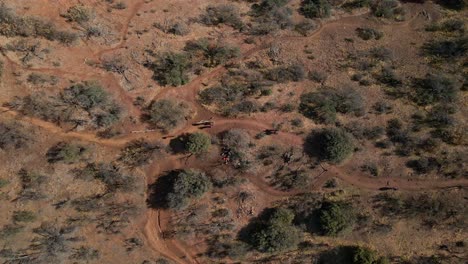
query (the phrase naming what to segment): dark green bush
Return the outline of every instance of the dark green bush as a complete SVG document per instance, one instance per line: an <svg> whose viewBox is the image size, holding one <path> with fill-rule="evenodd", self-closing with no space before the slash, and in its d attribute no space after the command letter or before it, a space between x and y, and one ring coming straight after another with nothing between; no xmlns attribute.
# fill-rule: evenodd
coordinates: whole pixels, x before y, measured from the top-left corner
<svg viewBox="0 0 468 264"><path fill-rule="evenodd" d="M461 37L453 38L449 39L437 40L432 40L425 43L422 47L423 52L429 55L443 58L448 59L455 59L464 56L468 50L468 36L463 36Z"/></svg>
<svg viewBox="0 0 468 264"><path fill-rule="evenodd" d="M326 0L302 0L300 10L301 14L308 18L322 18L329 17L330 15L330 11L331 7L330 3Z"/></svg>
<svg viewBox="0 0 468 264"><path fill-rule="evenodd" d="M179 210L186 208L190 204L192 200L201 198L204 194L210 190L212 186L210 179L202 172L194 170L183 170L173 175L166 198L166 204L167 208Z"/></svg>
<svg viewBox="0 0 468 264"><path fill-rule="evenodd" d="M312 146L316 146L318 149L309 150L305 150L312 154L316 154L320 159L328 161L334 163L339 163L350 157L354 150L354 145L353 141L352 136L341 128L332 127L323 129L317 132L313 132L307 139L307 143Z"/></svg>
<svg viewBox="0 0 468 264"><path fill-rule="evenodd" d="M428 31L434 31L453 32L458 32L463 33L465 30L465 22L462 20L458 19L454 18L456 19L448 19L439 23L434 23L426 27L427 32Z"/></svg>
<svg viewBox="0 0 468 264"><path fill-rule="evenodd" d="M191 64L189 57L184 53L180 53L168 52L159 56L159 58L154 62L147 63L146 66L153 71L153 79L157 81L160 85L165 86L169 85L174 86L180 86L185 84L189 81L188 74Z"/></svg>
<svg viewBox="0 0 468 264"><path fill-rule="evenodd" d="M457 93L459 89L453 80L445 76L438 74L431 74L421 79L415 79L414 84L414 94L410 95L412 100L420 105L429 105L440 102L447 103L454 102L457 98Z"/></svg>
<svg viewBox="0 0 468 264"><path fill-rule="evenodd" d="M324 235L331 236L335 236L352 227L352 226L356 220L356 215L353 207L349 204L341 202L325 202L319 210L319 223L321 231Z"/></svg>
<svg viewBox="0 0 468 264"><path fill-rule="evenodd" d="M185 146L186 151L192 154L196 155L201 154L207 152L211 145L211 139L209 135L204 133L196 132L197 133L190 134L187 139Z"/></svg>
<svg viewBox="0 0 468 264"><path fill-rule="evenodd" d="M317 92L306 93L301 96L299 109L302 114L307 117L315 120L321 123L330 124L336 121L336 113L350 114L354 114L358 116L362 115L364 108L364 104L361 95L351 88L340 90L323 89Z"/></svg>
<svg viewBox="0 0 468 264"><path fill-rule="evenodd" d="M294 218L294 213L288 209L278 208L273 209L270 209L263 213L250 231L244 239L257 250L261 252L276 253L295 248L301 239L300 231L291 224Z"/></svg>
<svg viewBox="0 0 468 264"><path fill-rule="evenodd" d="M373 39L378 40L382 38L383 37L383 33L380 31L376 30L372 28L366 28L368 27L362 28L358 27L356 30L357 36L364 40L368 40Z"/></svg>

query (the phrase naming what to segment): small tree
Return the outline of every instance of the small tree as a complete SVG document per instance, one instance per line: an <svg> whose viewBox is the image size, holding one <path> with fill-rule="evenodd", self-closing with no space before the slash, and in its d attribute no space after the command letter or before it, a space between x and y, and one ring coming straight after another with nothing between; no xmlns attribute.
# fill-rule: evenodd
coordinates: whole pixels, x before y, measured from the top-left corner
<svg viewBox="0 0 468 264"><path fill-rule="evenodd" d="M354 211L351 205L341 202L325 202L322 206L319 212L319 220L320 228L323 234L330 236L335 236L353 225L356 219Z"/></svg>
<svg viewBox="0 0 468 264"><path fill-rule="evenodd" d="M183 170L174 175L171 183L170 190L166 196L166 206L169 208L179 210L186 208L190 203L193 199L197 199L203 196L206 192L210 190L212 186L210 179L202 172L194 170Z"/></svg>
<svg viewBox="0 0 468 264"><path fill-rule="evenodd" d="M256 249L261 252L276 253L296 247L301 238L301 233L297 228L293 226L292 222L295 216L293 212L287 209L281 208L275 208L266 211L263 215L260 216L260 221L254 229L250 232L246 238L247 242L251 244Z"/></svg>
<svg viewBox="0 0 468 264"><path fill-rule="evenodd" d="M180 86L185 84L189 81L188 74L188 70L190 69L191 63L189 59L185 53L178 53L171 52L162 54L156 62L149 63L145 65L153 71L153 79L157 81L160 85L165 86L169 85L174 86Z"/></svg>
<svg viewBox="0 0 468 264"><path fill-rule="evenodd" d="M333 127L334 128L326 128L320 131L313 136L308 138L308 142L312 144L318 144L319 157L324 160L326 160L335 163L339 163L350 157L354 150L354 144L351 135L342 129Z"/></svg>
<svg viewBox="0 0 468 264"><path fill-rule="evenodd" d="M196 132L197 133L190 134L188 137L185 147L188 152L196 155L201 154L208 151L208 150L211 145L211 140L210 136L204 133Z"/></svg>

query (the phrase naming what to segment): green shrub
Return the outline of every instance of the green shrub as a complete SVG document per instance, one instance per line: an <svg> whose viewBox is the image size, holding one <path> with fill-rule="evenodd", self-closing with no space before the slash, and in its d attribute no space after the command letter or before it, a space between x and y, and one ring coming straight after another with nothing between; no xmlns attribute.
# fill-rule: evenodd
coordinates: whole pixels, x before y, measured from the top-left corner
<svg viewBox="0 0 468 264"><path fill-rule="evenodd" d="M322 18L329 17L330 15L330 11L331 7L330 3L326 0L302 0L301 5L300 11L305 17L310 18Z"/></svg>
<svg viewBox="0 0 468 264"><path fill-rule="evenodd" d="M350 157L354 150L354 144L351 135L342 129L333 127L331 128L326 128L321 130L316 133L312 133L307 139L308 143L311 145L317 145L318 149L314 150L319 152L317 154L321 159L334 163L339 163Z"/></svg>
<svg viewBox="0 0 468 264"><path fill-rule="evenodd" d="M378 40L382 38L383 37L383 33L380 31L376 30L372 28L366 28L368 27L362 28L358 27L356 30L358 37L364 40L368 40L373 39Z"/></svg>
<svg viewBox="0 0 468 264"><path fill-rule="evenodd" d="M358 8L368 7L370 5L371 1L369 0L354 0L350 1L346 1L346 2L342 4L342 8L346 10L350 10Z"/></svg>
<svg viewBox="0 0 468 264"><path fill-rule="evenodd" d="M412 100L420 105L430 105L436 103L442 102L447 103L454 102L457 98L458 87L453 80L445 76L438 74L431 74L421 79L415 79L414 84L414 94L410 95Z"/></svg>
<svg viewBox="0 0 468 264"><path fill-rule="evenodd" d="M190 204L192 200L201 198L202 196L212 188L212 184L209 178L202 172L194 170L185 170L178 172L174 175L170 185L169 190L166 197L166 206L171 209L180 210L186 208Z"/></svg>
<svg viewBox="0 0 468 264"><path fill-rule="evenodd" d="M180 86L186 84L189 80L188 76L188 72L191 66L191 63L188 57L185 53L179 53L169 52L161 55L155 62L147 63L146 66L153 71L153 79L157 81L160 85L165 86L169 85L174 86Z"/></svg>
<svg viewBox="0 0 468 264"><path fill-rule="evenodd" d="M20 222L32 222L36 219L36 215L33 212L29 211L15 211L13 214L13 220L15 223Z"/></svg>
<svg viewBox="0 0 468 264"><path fill-rule="evenodd" d="M146 118L147 122L156 127L163 130L165 133L185 123L187 118L191 115L191 109L185 102L181 101L176 101L169 99L162 99L157 101L152 102L146 110Z"/></svg>
<svg viewBox="0 0 468 264"><path fill-rule="evenodd" d="M321 123L330 124L336 121L336 113L341 113L345 114L352 113L358 116L362 114L364 110L363 100L360 94L352 89L344 89L339 91L328 89L322 89L321 91L306 93L301 96L300 101L299 111L305 116Z"/></svg>
<svg viewBox="0 0 468 264"><path fill-rule="evenodd" d="M468 50L468 36L463 36L461 37L453 38L449 39L437 40L432 40L425 43L422 47L423 52L431 56L439 57L447 59L455 59L464 56Z"/></svg>
<svg viewBox="0 0 468 264"><path fill-rule="evenodd" d="M465 22L462 20L458 19L454 18L456 19L448 19L439 23L434 23L426 27L427 32L428 31L434 31L453 32L458 32L463 33L465 30Z"/></svg>
<svg viewBox="0 0 468 264"><path fill-rule="evenodd" d="M210 136L204 133L196 132L197 133L190 134L188 137L185 147L188 152L195 155L201 154L207 152L209 148L211 145L211 140Z"/></svg>
<svg viewBox="0 0 468 264"><path fill-rule="evenodd" d="M280 29L285 29L291 27L293 24L291 19L292 11L286 5L290 0L263 0L258 4L253 4L250 13L253 18L253 21L257 23L251 27L250 33L254 35L266 35L276 31Z"/></svg>
<svg viewBox="0 0 468 264"><path fill-rule="evenodd" d="M49 163L63 162L69 164L74 163L80 160L86 151L86 148L80 145L63 142L61 142L56 145L50 148L46 154Z"/></svg>
<svg viewBox="0 0 468 264"><path fill-rule="evenodd" d="M291 224L294 218L294 213L287 209L279 208L275 208L269 210L259 217L259 219L255 226L247 235L244 239L257 250L261 252L276 253L295 248L301 239L301 234L299 230Z"/></svg>
<svg viewBox="0 0 468 264"><path fill-rule="evenodd" d="M219 5L217 6L208 6L205 11L205 13L201 15L200 19L203 24L208 25L214 25L225 24L230 26L236 29L243 29L243 23L239 14L238 8L232 5Z"/></svg>
<svg viewBox="0 0 468 264"><path fill-rule="evenodd" d="M335 236L341 233L352 226L356 220L356 216L353 207L349 204L341 202L325 202L319 210L319 223L321 231L324 235L331 236Z"/></svg>

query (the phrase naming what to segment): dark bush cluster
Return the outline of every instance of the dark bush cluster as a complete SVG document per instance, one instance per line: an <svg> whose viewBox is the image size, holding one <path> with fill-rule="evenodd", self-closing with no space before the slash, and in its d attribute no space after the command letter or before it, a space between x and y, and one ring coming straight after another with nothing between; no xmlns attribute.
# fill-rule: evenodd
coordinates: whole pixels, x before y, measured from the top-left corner
<svg viewBox="0 0 468 264"><path fill-rule="evenodd" d="M454 81L446 76L438 74L431 74L421 79L415 79L414 84L414 94L411 95L411 99L420 105L429 105L441 102L442 103L447 103L454 102L457 98L458 87Z"/></svg>
<svg viewBox="0 0 468 264"><path fill-rule="evenodd" d="M358 116L362 115L364 110L364 104L361 95L351 88L340 90L333 90L329 88L314 92L306 93L301 96L299 110L305 116L321 123L330 124L336 122L336 113L350 114L354 114Z"/></svg>
<svg viewBox="0 0 468 264"><path fill-rule="evenodd" d="M161 54L156 61L146 63L145 66L153 71L153 79L157 81L160 85L165 86L180 86L186 84L189 80L188 73L191 68L192 64L187 54L183 53L167 52L168 53Z"/></svg>
<svg viewBox="0 0 468 264"><path fill-rule="evenodd" d="M319 131L311 133L306 140L306 150L309 154L318 156L318 158L334 163L339 163L351 156L355 148L352 136L344 130L340 128L332 127L330 128L326 128Z"/></svg>
<svg viewBox="0 0 468 264"><path fill-rule="evenodd" d="M330 16L330 12L331 6L328 0L302 0L301 5L300 11L305 17L310 18L324 18Z"/></svg>
<svg viewBox="0 0 468 264"><path fill-rule="evenodd" d="M90 126L101 128L110 126L118 121L121 115L121 108L111 99L109 95L98 83L92 82L85 82L75 84L67 88L57 96L48 96L42 93L39 93L25 97L16 102L12 102L10 106L18 108L23 114L40 118L44 120L54 122L59 124L63 122L73 124L77 126L81 125Z"/></svg>
<svg viewBox="0 0 468 264"><path fill-rule="evenodd" d="M241 233L241 239L248 243L254 248L260 252L275 253L295 248L302 238L301 232L293 224L294 217L295 217L293 212L287 209L281 208L272 208L264 211L258 218L258 219L245 228L245 234Z"/></svg>
<svg viewBox="0 0 468 264"><path fill-rule="evenodd" d="M158 198L160 203L154 205L166 208L180 210L187 208L194 200L199 199L213 187L210 179L203 172L195 170L187 169L188 170L174 171L160 178L160 179L154 186L153 195L159 197L152 199L154 203Z"/></svg>
<svg viewBox="0 0 468 264"><path fill-rule="evenodd" d="M285 29L290 27L293 25L291 17L292 13L292 10L286 6L290 0L263 0L259 3L253 4L251 8L251 15L256 23L250 28L250 33L254 35L266 35L281 29Z"/></svg>
<svg viewBox="0 0 468 264"><path fill-rule="evenodd" d="M461 57L465 55L468 50L468 36L462 36L460 37L452 38L440 40L432 40L425 43L422 47L423 52L431 56L440 57L446 59L456 59Z"/></svg>
<svg viewBox="0 0 468 264"><path fill-rule="evenodd" d="M71 32L58 30L55 25L50 22L46 22L34 17L21 17L16 14L8 7L4 3L0 3L0 35L11 37L19 36L24 37L41 37L50 40L56 40L65 44L70 44L77 40L78 38L77 34Z"/></svg>
<svg viewBox="0 0 468 264"><path fill-rule="evenodd" d="M380 0L373 2L371 5L371 10L374 15L378 17L391 18L395 19L402 20L405 13L404 9L403 8L400 4L398 0Z"/></svg>
<svg viewBox="0 0 468 264"><path fill-rule="evenodd" d="M215 6L208 6L205 11L206 12L200 16L200 21L206 25L214 25L225 24L239 30L243 28L244 25L240 16L239 11L237 7L233 5L219 5Z"/></svg>
<svg viewBox="0 0 468 264"><path fill-rule="evenodd" d="M318 264L388 264L390 263L388 259L384 257L380 257L376 252L366 247L356 246L341 246L328 251L322 253L318 261Z"/></svg>
<svg viewBox="0 0 468 264"><path fill-rule="evenodd" d="M319 227L322 233L323 234L329 236L335 236L352 227L356 220L356 214L353 207L349 204L342 202L325 202L319 210L318 216L319 218Z"/></svg>
<svg viewBox="0 0 468 264"><path fill-rule="evenodd" d="M373 39L378 40L382 38L383 37L383 33L382 32L372 28L368 28L366 27L364 28L358 27L356 30L358 37L364 40L369 40Z"/></svg>

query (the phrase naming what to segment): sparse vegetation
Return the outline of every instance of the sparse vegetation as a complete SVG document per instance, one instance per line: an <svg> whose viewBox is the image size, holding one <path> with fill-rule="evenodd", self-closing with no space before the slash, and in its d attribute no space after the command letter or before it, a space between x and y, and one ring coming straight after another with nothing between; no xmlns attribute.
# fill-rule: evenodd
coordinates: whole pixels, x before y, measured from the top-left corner
<svg viewBox="0 0 468 264"><path fill-rule="evenodd" d="M53 163L62 162L70 164L78 161L82 158L86 151L86 148L80 145L76 144L72 144L64 142L61 142L50 148L46 154L49 163Z"/></svg>

